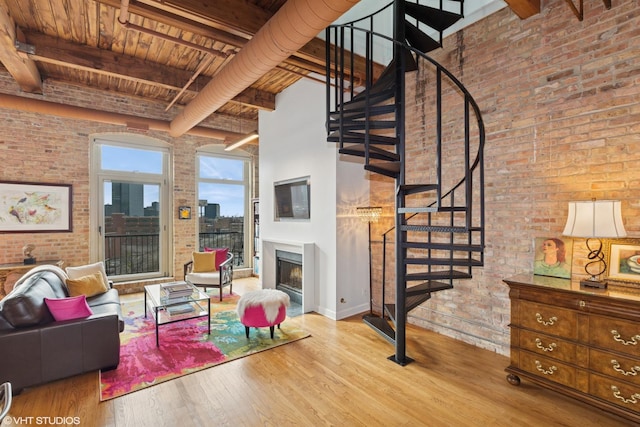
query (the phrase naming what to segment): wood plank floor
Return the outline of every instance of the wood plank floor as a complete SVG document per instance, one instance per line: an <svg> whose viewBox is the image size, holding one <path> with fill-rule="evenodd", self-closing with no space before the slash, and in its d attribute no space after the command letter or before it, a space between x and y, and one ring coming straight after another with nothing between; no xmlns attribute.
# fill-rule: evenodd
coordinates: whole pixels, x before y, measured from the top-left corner
<svg viewBox="0 0 640 427"><path fill-rule="evenodd" d="M407 354L416 361L404 367L387 360L394 348L356 317L336 322L315 313L285 320L294 322L311 333L311 337L255 355L224 364L106 402L99 403L98 374L94 372L32 388L15 397L9 420L0 421L0 425L36 425L37 417L76 417L82 426L240 426L445 426L632 426L631 422L524 381L518 388L507 383L504 370L509 358L418 328L409 326L407 333ZM256 279L234 280L234 292L241 293L256 286ZM52 425L63 425L57 420L52 418ZM65 425L73 425L73 418Z"/></svg>

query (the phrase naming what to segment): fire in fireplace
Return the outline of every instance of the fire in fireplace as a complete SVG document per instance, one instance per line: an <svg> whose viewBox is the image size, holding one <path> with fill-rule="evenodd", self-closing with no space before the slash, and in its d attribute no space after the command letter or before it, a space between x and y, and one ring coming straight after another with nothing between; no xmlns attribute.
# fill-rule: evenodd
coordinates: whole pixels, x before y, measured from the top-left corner
<svg viewBox="0 0 640 427"><path fill-rule="evenodd" d="M288 294L292 302L299 304L302 302L302 255L286 251L276 250L276 289L280 290Z"/></svg>

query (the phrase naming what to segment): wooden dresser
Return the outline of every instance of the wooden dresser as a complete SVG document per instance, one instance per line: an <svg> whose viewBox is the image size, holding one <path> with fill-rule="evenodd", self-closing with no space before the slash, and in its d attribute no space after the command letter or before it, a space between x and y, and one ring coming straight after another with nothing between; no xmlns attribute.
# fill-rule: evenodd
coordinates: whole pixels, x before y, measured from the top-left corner
<svg viewBox="0 0 640 427"><path fill-rule="evenodd" d="M640 295L634 295L610 285L608 290L591 290L581 289L578 282L569 280L530 275L523 275L503 280L510 286L511 312L511 348L510 365L506 368L508 382L518 386L521 378L570 396L634 421L640 423Z"/></svg>

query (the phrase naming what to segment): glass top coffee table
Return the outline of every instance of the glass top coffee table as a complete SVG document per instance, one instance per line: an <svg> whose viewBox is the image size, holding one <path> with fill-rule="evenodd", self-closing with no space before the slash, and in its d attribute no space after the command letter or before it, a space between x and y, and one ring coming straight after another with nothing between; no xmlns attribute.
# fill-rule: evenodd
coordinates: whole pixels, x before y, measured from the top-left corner
<svg viewBox="0 0 640 427"><path fill-rule="evenodd" d="M145 319L149 310L155 321L156 345L159 346L159 326L201 317L207 317L208 334L211 334L210 317L210 297L193 285L182 281L150 285L144 286Z"/></svg>

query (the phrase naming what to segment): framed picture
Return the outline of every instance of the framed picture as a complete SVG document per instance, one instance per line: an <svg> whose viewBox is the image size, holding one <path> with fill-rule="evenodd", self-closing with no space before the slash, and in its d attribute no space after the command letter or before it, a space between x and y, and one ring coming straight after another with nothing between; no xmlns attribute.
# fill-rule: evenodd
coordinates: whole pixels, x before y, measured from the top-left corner
<svg viewBox="0 0 640 427"><path fill-rule="evenodd" d="M191 218L191 208L188 206L180 206L178 211L179 213L179 219L184 220L192 219Z"/></svg>
<svg viewBox="0 0 640 427"><path fill-rule="evenodd" d="M608 279L613 281L626 282L630 282L640 284L640 239L617 239L608 241L605 250L605 255L607 260L608 270Z"/></svg>
<svg viewBox="0 0 640 427"><path fill-rule="evenodd" d="M544 237L535 239L534 275L548 276L568 279L571 278L571 272L573 248L573 240L569 238L557 237Z"/></svg>
<svg viewBox="0 0 640 427"><path fill-rule="evenodd" d="M20 182L9 182L1 181L0 186L0 232L6 233L35 232L72 232L72 184L51 184Z"/></svg>

